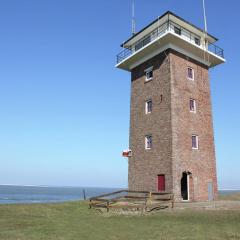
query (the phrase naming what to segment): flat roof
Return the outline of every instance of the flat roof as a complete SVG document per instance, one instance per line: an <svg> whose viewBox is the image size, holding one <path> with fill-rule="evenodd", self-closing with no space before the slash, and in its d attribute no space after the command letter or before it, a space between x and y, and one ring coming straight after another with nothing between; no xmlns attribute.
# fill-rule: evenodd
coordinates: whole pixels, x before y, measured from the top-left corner
<svg viewBox="0 0 240 240"><path fill-rule="evenodd" d="M125 44L131 40L144 31L152 25L158 21L162 18L169 14L188 24L202 32L204 32L204 30L191 23L180 17L174 13L170 11L165 12L162 16L161 16L156 19L148 25L138 32L131 37L123 43L122 42L121 47L124 47ZM214 41L218 41L218 39L210 34L208 32L207 35L214 39L216 40Z"/></svg>

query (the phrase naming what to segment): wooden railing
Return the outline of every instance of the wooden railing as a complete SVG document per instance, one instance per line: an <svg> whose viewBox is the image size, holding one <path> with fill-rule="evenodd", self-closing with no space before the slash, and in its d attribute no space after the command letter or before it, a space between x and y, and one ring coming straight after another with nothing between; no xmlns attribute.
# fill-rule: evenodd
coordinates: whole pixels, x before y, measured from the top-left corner
<svg viewBox="0 0 240 240"><path fill-rule="evenodd" d="M116 209L135 209L145 211L151 211L162 207L167 205L165 204L171 203L171 207L174 208L174 194L167 192L158 192L140 191L122 190L90 198L89 201L89 208L96 208L100 209L103 208L107 209L107 213L111 208Z"/></svg>

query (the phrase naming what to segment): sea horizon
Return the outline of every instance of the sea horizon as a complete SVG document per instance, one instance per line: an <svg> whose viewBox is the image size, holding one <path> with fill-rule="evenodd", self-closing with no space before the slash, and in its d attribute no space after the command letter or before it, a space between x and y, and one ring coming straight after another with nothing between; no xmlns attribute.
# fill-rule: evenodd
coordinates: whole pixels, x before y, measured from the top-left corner
<svg viewBox="0 0 240 240"><path fill-rule="evenodd" d="M25 187L52 187L59 188L57 187L62 188L85 188L83 187L88 188L112 188L127 189L127 187L123 188L125 187L117 187L101 186L79 186L63 185L34 185L28 184L24 185L18 184L0 184L0 186L8 186Z"/></svg>
<svg viewBox="0 0 240 240"><path fill-rule="evenodd" d="M119 190L126 189L128 188L106 187L97 187L75 186L61 186L47 185L49 186L43 185L26 185L4 184L0 184L0 204L23 204L46 203L56 203L72 201L79 201L84 199L85 197L88 198L96 196L107 193L113 192ZM219 189L219 193L225 195L233 193L240 193L240 189Z"/></svg>
<svg viewBox="0 0 240 240"><path fill-rule="evenodd" d="M117 187L101 186L79 186L63 185L34 185L28 184L24 185L18 184L0 184L0 186L8 186L25 187L46 187L63 188L106 188L115 189L113 188L120 189L129 189L126 187ZM240 191L240 187L239 189L231 188L219 188L218 191Z"/></svg>
<svg viewBox="0 0 240 240"><path fill-rule="evenodd" d="M112 192L123 188L98 187L88 187L66 186L50 186L42 185L38 186L34 185L26 185L0 184L0 204L20 204L43 203L55 203L62 202L83 200L85 197L88 198L99 195Z"/></svg>

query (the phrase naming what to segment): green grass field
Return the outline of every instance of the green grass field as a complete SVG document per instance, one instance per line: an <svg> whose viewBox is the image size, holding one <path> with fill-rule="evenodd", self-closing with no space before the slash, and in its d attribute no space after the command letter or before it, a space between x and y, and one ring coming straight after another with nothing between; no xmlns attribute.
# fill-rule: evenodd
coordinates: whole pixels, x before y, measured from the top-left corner
<svg viewBox="0 0 240 240"><path fill-rule="evenodd" d="M220 195L219 194L219 199L222 200L227 200L236 201L240 201L240 193L232 193L234 194Z"/></svg>
<svg viewBox="0 0 240 240"><path fill-rule="evenodd" d="M165 239L169 240L174 239L199 239L203 240L208 239L240 239L240 211L220 210L207 210L203 211L189 210L160 211L151 215L139 216L109 215L97 213L95 210L89 210L87 204L83 202L69 202L71 203L53 204L21 205L0 205L0 239L9 240L35 240L44 239L69 240L86 239L97 240L116 240L120 239L129 240L141 239L152 240Z"/></svg>

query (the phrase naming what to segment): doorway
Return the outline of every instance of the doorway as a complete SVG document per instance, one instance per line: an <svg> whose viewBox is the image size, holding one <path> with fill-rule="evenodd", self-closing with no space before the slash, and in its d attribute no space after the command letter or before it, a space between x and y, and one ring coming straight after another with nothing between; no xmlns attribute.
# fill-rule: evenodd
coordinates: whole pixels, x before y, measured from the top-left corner
<svg viewBox="0 0 240 240"><path fill-rule="evenodd" d="M161 174L163 175L158 175L158 192L166 191L165 190L165 175Z"/></svg>
<svg viewBox="0 0 240 240"><path fill-rule="evenodd" d="M188 201L189 199L189 174L187 172L183 172L181 180L181 194L183 201Z"/></svg>

